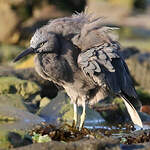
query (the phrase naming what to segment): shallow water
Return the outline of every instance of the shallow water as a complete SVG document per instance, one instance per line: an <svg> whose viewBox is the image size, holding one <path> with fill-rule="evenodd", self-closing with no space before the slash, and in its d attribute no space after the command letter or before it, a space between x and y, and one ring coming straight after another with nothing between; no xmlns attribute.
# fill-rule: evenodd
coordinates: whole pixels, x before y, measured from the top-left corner
<svg viewBox="0 0 150 150"><path fill-rule="evenodd" d="M21 110L14 108L10 108L10 106L8 110L8 108L1 108L1 111L3 111L3 113L9 115L11 118L11 116L16 117L16 120L6 121L0 121L0 130L4 130L19 129L31 129L35 127L36 125L42 123L40 122L45 122L45 119L37 116L33 114ZM90 130L96 130L105 134L105 132L107 132L106 134L111 134L112 136L119 137L123 135L121 134L127 134L131 132L132 130L131 128L133 128L133 132L134 131L150 129L150 122L144 122L143 125L143 129L136 125L132 126L131 124L123 123L121 124L117 123L111 124L113 123L108 123L102 118L98 120L86 120L85 123L84 127ZM7 113L5 112L6 110L7 112Z"/></svg>
<svg viewBox="0 0 150 150"><path fill-rule="evenodd" d="M121 124L117 123L111 124L113 123L108 123L104 120L96 120L94 121L87 121L86 120L85 125L84 127L93 131L94 130L102 133L105 134L111 135L111 136L115 137L119 138L117 137L122 137L123 135L128 134L134 131L145 130L150 129L150 122L143 122L143 128L142 128L137 125L130 124L124 123Z"/></svg>

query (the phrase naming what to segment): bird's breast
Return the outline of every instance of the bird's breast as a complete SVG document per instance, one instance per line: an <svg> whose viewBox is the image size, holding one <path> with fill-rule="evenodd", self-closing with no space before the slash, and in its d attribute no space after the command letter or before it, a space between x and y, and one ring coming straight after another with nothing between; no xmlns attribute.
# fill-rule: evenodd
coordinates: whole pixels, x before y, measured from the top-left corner
<svg viewBox="0 0 150 150"><path fill-rule="evenodd" d="M49 78L46 74L43 69L40 61L38 57L38 56L37 54L34 58L35 68L36 72L44 79L49 80Z"/></svg>
<svg viewBox="0 0 150 150"><path fill-rule="evenodd" d="M60 85L61 85L65 82L73 82L73 72L71 67L67 61L68 60L66 60L62 58L57 57L57 55L53 54L37 54L35 57L35 68L38 74L43 78L49 80L51 80L56 83Z"/></svg>

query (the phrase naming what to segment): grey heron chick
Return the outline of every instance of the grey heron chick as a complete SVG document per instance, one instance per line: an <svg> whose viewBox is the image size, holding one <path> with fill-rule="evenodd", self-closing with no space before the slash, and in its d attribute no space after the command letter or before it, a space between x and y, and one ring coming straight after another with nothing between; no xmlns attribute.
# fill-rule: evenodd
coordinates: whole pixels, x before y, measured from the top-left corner
<svg viewBox="0 0 150 150"><path fill-rule="evenodd" d="M38 74L45 79L52 81L57 84L61 86L65 89L71 100L74 105L74 118L75 126L77 123L77 107L81 105L83 107L83 111L81 116L79 129L81 129L84 124L86 112L86 104L92 105L98 102L103 99L109 95L115 95L120 96L123 100L126 106L132 120L134 124L136 124L142 127L142 122L137 112L131 103L128 98L130 97L137 100L137 95L134 87L132 81L128 68L125 62L119 53L120 47L119 43L111 37L110 31L116 29L116 28L104 26L102 23L101 18L93 18L92 15L88 15L84 13L80 13L82 14L77 14L70 17L59 18L51 21L46 25L42 27L36 31L31 39L29 48L16 57L14 61L17 61L23 57L34 52L35 56L35 68Z"/></svg>

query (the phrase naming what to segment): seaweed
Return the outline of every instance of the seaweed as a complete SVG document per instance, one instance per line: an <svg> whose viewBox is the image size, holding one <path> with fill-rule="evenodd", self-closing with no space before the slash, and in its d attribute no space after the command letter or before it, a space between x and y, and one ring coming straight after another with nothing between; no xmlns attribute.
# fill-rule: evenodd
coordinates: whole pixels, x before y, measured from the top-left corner
<svg viewBox="0 0 150 150"><path fill-rule="evenodd" d="M42 136L47 135L53 140L58 141L62 141L66 142L75 141L79 140L83 138L87 135L92 135L92 132L89 130L85 128L81 129L83 130L79 130L79 129L74 127L67 124L64 124L58 127L55 126L50 124L42 123L42 124L35 127L35 128L30 131L29 130L29 135L32 136L35 134L33 133L40 134Z"/></svg>
<svg viewBox="0 0 150 150"><path fill-rule="evenodd" d="M114 129L114 125L110 126L112 127L106 128L93 129L91 130L86 128L82 128L82 130L79 130L79 129L67 124L66 123L60 126L55 126L51 124L42 123L42 124L37 126L33 129L29 131L29 135L33 137L35 136L33 135L37 135L38 137L43 136L42 138L46 137L48 140L49 141L53 140L54 141L68 142L77 141L86 138L101 139L106 137L110 137L119 139L120 143L123 144L135 144L139 143L150 142L150 130L142 130L136 131L133 125L131 124L118 124ZM34 140L34 138L32 138L33 140L33 142L37 142L39 140ZM49 136L50 140L48 138Z"/></svg>

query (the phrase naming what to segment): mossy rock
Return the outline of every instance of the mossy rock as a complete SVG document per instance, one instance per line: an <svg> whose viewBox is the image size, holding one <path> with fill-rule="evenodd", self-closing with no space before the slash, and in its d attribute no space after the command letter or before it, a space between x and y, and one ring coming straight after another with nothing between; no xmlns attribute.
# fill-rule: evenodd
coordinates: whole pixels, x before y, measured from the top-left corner
<svg viewBox="0 0 150 150"><path fill-rule="evenodd" d="M116 97L113 101L113 102L111 103L116 104L118 105L120 110L123 111L124 111L126 107L125 108L125 104L124 104L122 99L118 97Z"/></svg>
<svg viewBox="0 0 150 150"><path fill-rule="evenodd" d="M69 99L69 97L66 101L67 103L61 107L60 111L59 112L59 116L58 120L65 121L70 121L70 123L73 119L74 112L73 107L74 106L70 104Z"/></svg>
<svg viewBox="0 0 150 150"><path fill-rule="evenodd" d="M9 133L1 132L0 133L0 148L4 149L8 149L10 146L11 145L7 139L7 134Z"/></svg>
<svg viewBox="0 0 150 150"><path fill-rule="evenodd" d="M54 123L61 120L72 120L73 116L73 109L72 111L73 106L71 105L68 97L66 93L64 92L59 92L59 93L55 98L50 101L50 103L43 108L40 109L37 114L42 117L47 118L45 119L49 122L53 122L54 120ZM67 119L66 117L67 115Z"/></svg>
<svg viewBox="0 0 150 150"><path fill-rule="evenodd" d="M40 91L40 87L35 83L30 81L24 80L19 79L15 77L0 77L0 94L17 94L21 95L24 99L26 99L32 95L38 93Z"/></svg>

